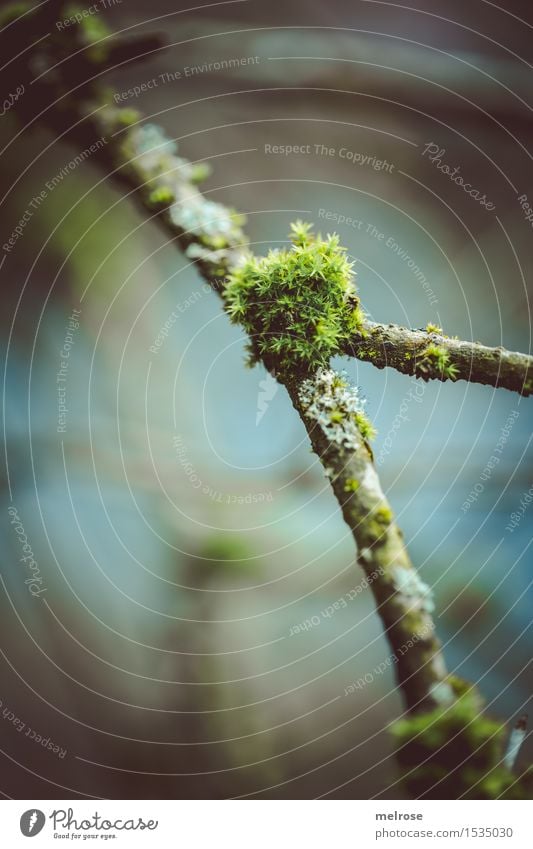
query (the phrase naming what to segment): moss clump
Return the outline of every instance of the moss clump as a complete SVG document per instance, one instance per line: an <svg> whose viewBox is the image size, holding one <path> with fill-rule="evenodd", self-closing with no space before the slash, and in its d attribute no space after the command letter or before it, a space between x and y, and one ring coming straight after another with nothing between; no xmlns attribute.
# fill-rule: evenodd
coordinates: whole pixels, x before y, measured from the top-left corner
<svg viewBox="0 0 533 849"><path fill-rule="evenodd" d="M428 323L425 328L427 333L433 333L441 335L443 335L443 331L441 327L432 323Z"/></svg>
<svg viewBox="0 0 533 849"><path fill-rule="evenodd" d="M428 379L435 376L448 379L455 380L458 370L454 365L450 363L450 358L448 353L443 347L430 343L423 351L415 366L415 373L419 376Z"/></svg>
<svg viewBox="0 0 533 849"><path fill-rule="evenodd" d="M505 727L482 713L482 702L475 688L451 676L449 682L455 692L456 700L450 705L439 707L432 711L409 716L396 722L391 729L397 745L397 758L402 771L406 788L413 798L444 799L469 798L473 799L526 798L525 786L516 781L516 776L501 766Z"/></svg>
<svg viewBox="0 0 533 849"><path fill-rule="evenodd" d="M292 225L291 234L292 245L290 249L273 250L264 258L251 257L230 275L225 291L227 309L232 320L242 324L250 336L250 360L251 364L264 360L269 368L274 368L281 374L298 370L308 371L327 366L331 357L340 353L342 344L362 326L363 316L353 281L352 264L348 261L336 235L330 235L324 240L310 232L311 225L298 222Z"/></svg>

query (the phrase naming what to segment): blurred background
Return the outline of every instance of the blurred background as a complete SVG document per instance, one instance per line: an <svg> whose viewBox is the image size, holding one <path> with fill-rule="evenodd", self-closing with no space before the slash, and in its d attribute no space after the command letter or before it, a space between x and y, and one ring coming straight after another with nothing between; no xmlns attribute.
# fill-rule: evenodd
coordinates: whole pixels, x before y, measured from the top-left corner
<svg viewBox="0 0 533 849"><path fill-rule="evenodd" d="M37 123L1 140L2 246L29 208L32 214L12 250L1 250L4 431L1 597L0 790L13 798L345 798L401 798L387 725L403 711L391 666L375 671L391 654L340 512L285 393L260 369L245 369L243 335L228 320L192 265L89 158L70 169L78 150L47 133ZM141 63L110 71L108 84L179 143L180 155L212 164L206 195L248 214L247 232L257 254L286 243L290 222L301 217L325 232L335 230L355 260L361 299L371 318L417 328L437 323L449 334L529 353L531 337L529 290L533 261L531 229L518 198L532 194L531 8L526 2L417 4L331 0L326 4L289 0L281 6L250 0L201 5L189 12L169 0L124 0L98 12L113 30L164 32L169 44ZM364 395L378 434L373 450L382 480L421 576L435 591L437 624L450 670L477 683L493 715L508 723L527 708L531 690L531 506L512 530L505 530L532 483L531 399L462 382L428 384L356 361L339 361ZM15 507L42 577L41 594L32 597L9 507ZM479 195L469 195L428 157L437 149L441 165L456 169ZM347 696L344 689L366 675L372 681ZM1 116L3 134L12 116ZM30 204L45 189L43 203Z"/></svg>

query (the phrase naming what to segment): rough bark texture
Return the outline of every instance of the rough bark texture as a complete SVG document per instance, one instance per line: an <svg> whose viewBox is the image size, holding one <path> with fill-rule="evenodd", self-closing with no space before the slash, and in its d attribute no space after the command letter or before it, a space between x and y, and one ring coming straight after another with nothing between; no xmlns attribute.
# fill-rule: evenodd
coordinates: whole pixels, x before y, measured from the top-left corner
<svg viewBox="0 0 533 849"><path fill-rule="evenodd" d="M371 459L371 452L361 436L348 444L330 440L321 425L311 416L302 399L303 384L315 381L317 393L321 391L319 377L284 379L293 403L309 434L313 447L330 477L333 489L358 547L358 560L369 579L383 625L396 661L397 678L409 711L428 710L453 699L432 618L429 589L420 581L404 546L401 532L394 522ZM91 141L91 134L105 137L109 142L97 154L111 170L113 178L135 190L137 197L150 214L158 213L158 218L198 267L204 277L223 298L224 279L246 254L246 241L238 226L231 227L231 211L207 201L192 181L194 170L190 164L176 155L173 144L157 126L144 124L138 115L132 125L125 121L125 110L89 101L78 103L75 115L69 115L71 124L84 117L73 132L85 145ZM356 355L377 346L376 342L362 337L353 348ZM222 236L226 242L223 248L214 247ZM64 109L62 119L68 118Z"/></svg>
<svg viewBox="0 0 533 849"><path fill-rule="evenodd" d="M393 519L392 511L384 495L372 461L370 449L361 436L349 436L348 445L343 444L343 425L339 424L339 436L332 440L314 413L310 413L309 399L314 396L319 404L325 400L324 371L302 381L291 380L286 384L290 397L308 432L313 448L325 468L345 519L353 534L358 550L358 561L365 572L373 593L378 611L394 654L398 680L409 711L426 710L453 700L453 692L446 680L447 672L431 614L433 607L430 589L420 579L410 560L401 531ZM342 397L335 401L335 409L342 409Z"/></svg>
<svg viewBox="0 0 533 849"><path fill-rule="evenodd" d="M419 368L424 359L424 352L430 344L437 345L448 354L449 362L457 370L454 380L464 380L510 390L526 396L533 393L533 357L521 353L511 352L501 347L487 347L479 343L469 342L422 330L412 330L392 324L384 324L366 321L364 333L356 335L345 348L345 354L370 362L378 368L391 367L405 374L414 375L425 380L434 379L444 380L449 379L437 370Z"/></svg>
<svg viewBox="0 0 533 849"><path fill-rule="evenodd" d="M372 460L371 450L352 419L357 403L354 391L330 369L321 369L313 375L279 375L308 432L313 447L328 474L332 487L358 548L358 560L368 579L396 662L397 676L409 711L429 710L454 700L431 615L432 609L431 592L416 573L383 493ZM246 238L230 210L205 198L195 185L195 166L176 155L176 146L157 125L145 123L135 110L119 108L109 103L111 94L108 90L105 103L95 87L85 85L90 69L84 49L73 60L67 59L60 72L47 73L33 90L51 104L41 119L55 131L66 132L85 147L99 137L105 137L107 144L95 153L115 180L132 190L151 215L155 215L195 263L206 280L224 298L224 279L246 256ZM446 349L460 377L525 392L524 379L532 359L442 337L368 322L364 333L354 338L344 352L371 361L378 367L390 365L407 374L417 373L417 364L430 341ZM64 101L65 74L81 87L77 97ZM331 412L330 400L335 402L336 423L328 417ZM45 65L54 66L54 56L46 56ZM61 101L60 111L53 105L58 97ZM61 4L52 0L56 13ZM440 376L425 372L424 377Z"/></svg>
<svg viewBox="0 0 533 849"><path fill-rule="evenodd" d="M412 788L415 796L429 792L442 782L441 774L451 775L449 799L457 797L454 770L460 771L468 791L482 780L494 781L492 765L499 762L499 749L479 763L473 773L463 766L480 751L479 739L494 741L494 727L482 717L476 697L466 703L471 687L447 675L431 615L431 593L412 566L399 529L381 489L360 421L357 392L339 375L325 367L311 373L277 375L286 388L330 480L345 519L358 546L358 560L366 574L396 661L398 679L410 716L397 726L401 760L410 775L420 783ZM37 20L48 27L51 20L61 18L62 0L50 0L4 38L12 79L30 83L36 71L45 73L21 102L20 118L31 125L37 120L85 148L103 135L108 143L94 155L111 171L110 176L132 188L151 215L156 214L213 288L224 298L224 280L246 254L246 239L230 210L206 200L193 183L198 175L190 163L176 155L175 146L155 124L145 123L137 112L109 105L111 93L104 95L91 81L116 61L134 61L147 47L143 39L116 44L96 38L80 26L69 29L67 41L53 30L29 61L24 49L31 41L24 29ZM532 393L532 358L425 332L367 322L366 329L345 346L344 353L426 379L461 379L504 387L523 394ZM501 787L514 787L514 777L506 772L496 790L493 782L482 798L497 798Z"/></svg>
<svg viewBox="0 0 533 849"><path fill-rule="evenodd" d="M409 711L426 710L453 699L452 690L446 682L446 670L431 615L431 591L420 581L404 546L401 532L393 521L390 508L382 492L369 449L359 434L348 445L330 440L325 432L306 410L302 397L303 386L315 380L318 395L325 388L316 374L312 377L291 377L283 381L311 439L312 445L329 474L334 492L359 549L358 560L369 579L383 625L396 661L397 678ZM195 259L203 276L223 298L223 279L242 258L246 249L239 231L235 232L228 247L214 251L205 245L215 238L212 205L190 181L182 178L187 169L174 168L161 140L161 171L166 172L155 181L159 189L166 185L184 206L195 208L194 233L177 227L171 210L163 209L159 217L189 255ZM122 129L115 138L114 149L116 162L122 161L121 175L139 189L141 198L148 202L154 186L154 162L142 153L142 134L136 129ZM118 110L108 108L95 115L102 132L110 136L117 131ZM345 487L354 486L358 487L348 492ZM130 159L125 158L129 149Z"/></svg>

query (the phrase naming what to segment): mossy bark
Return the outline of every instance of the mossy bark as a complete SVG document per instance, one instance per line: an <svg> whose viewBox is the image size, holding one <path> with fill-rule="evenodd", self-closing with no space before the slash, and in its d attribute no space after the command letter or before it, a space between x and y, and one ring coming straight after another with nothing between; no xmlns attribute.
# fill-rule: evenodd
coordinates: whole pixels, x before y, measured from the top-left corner
<svg viewBox="0 0 533 849"><path fill-rule="evenodd" d="M391 508L383 493L372 461L370 449L362 437L356 447L345 448L336 441L331 441L315 418L309 416L301 399L301 382L294 378L285 382L290 397L306 428L314 450L325 468L346 522L352 531L358 550L358 561L367 576L384 629L395 657L398 683L401 688L409 711L428 710L453 700L453 694L447 682L447 672L431 614L432 605L430 589L419 579L405 547L402 532L394 521Z"/></svg>
<svg viewBox="0 0 533 849"><path fill-rule="evenodd" d="M356 450L347 450L330 441L320 428L305 412L298 395L304 375L293 376L283 380L308 432L314 449L325 467L334 469L332 485L346 521L352 531L359 550L358 560L370 580L379 614L396 660L398 683L402 689L408 710L424 710L441 704L451 695L446 680L446 669L429 609L427 590L419 580L404 545L401 532L392 519L392 513L384 496L365 441L361 436ZM169 209L161 213L162 221L187 251L196 246L195 258L201 273L223 298L221 281L242 258L245 251L243 234L236 230L226 248L213 251L205 246L209 235L202 229L201 216L202 203L207 204L199 190L188 182L176 185L180 171L153 179L153 168L145 167L135 133L124 127L117 137L116 149L124 161L125 151L130 151L129 163L124 162L123 177L140 187L141 198L147 205L154 185L161 186L166 179L175 196L185 203L193 201L199 212L195 232L184 233L173 223ZM108 134L116 132L120 112L111 107L99 113L97 119ZM161 172L168 170L169 161L161 163ZM276 364L266 363L267 368L272 371ZM361 484L353 491L353 480Z"/></svg>
<svg viewBox="0 0 533 849"><path fill-rule="evenodd" d="M109 105L111 94L103 95L94 81L115 62L135 60L151 53L144 39L110 40L104 54L84 39L84 26L69 29L66 41L52 29L52 37L39 45L30 57L18 45L27 46L26 27L59 19L64 3L54 0L41 5L2 40L9 43L9 72L14 80L36 83L19 104L21 118L31 124L37 116L57 134L86 146L102 135L108 143L95 154L114 178L134 190L148 213L156 214L215 290L224 297L224 280L246 255L245 237L237 224L228 227L231 211L207 201L194 185L198 172L186 161L167 151L171 143L156 126L143 123L141 114ZM492 738L492 727L479 725L479 706L474 702L463 717L463 704L448 677L431 615L432 606L430 589L420 580L412 564L373 465L371 452L353 407L339 405L326 427L304 395L322 386L319 374L278 374L306 428L313 447L330 478L332 487L358 548L358 560L366 574L397 663L398 680L410 715L397 730L406 766L425 790L441 774L465 767L461 752L453 752L452 766L445 761L460 728L482 728L489 743ZM424 379L461 379L505 388L527 395L533 392L533 357L448 338L436 332L412 331L400 327L366 322L363 331L355 334L340 352L370 361L379 368L390 366L406 374L416 374ZM450 370L434 368L426 350L432 345L444 350ZM161 148L145 148L142 129L160 132ZM477 752L475 734L465 745L465 759ZM501 783L486 790L489 799L500 794ZM443 734L444 750L434 733L436 724ZM35 67L45 68L39 81L33 80ZM429 760L436 774L423 773ZM479 766L482 774L491 766L485 762ZM458 728L446 725L450 716ZM185 223L194 212L192 226ZM443 358L433 356L435 366ZM354 422L360 430L354 436Z"/></svg>
<svg viewBox="0 0 533 849"><path fill-rule="evenodd" d="M424 353L429 345L436 345L447 353L449 364L455 368L454 380L464 380L510 390L525 396L533 394L533 357L521 353L511 352L501 347L490 348L478 343L459 340L436 333L408 329L392 324L388 325L366 321L363 332L354 334L348 345L344 345L344 353L369 362L378 368L390 367L408 375L415 375L425 380L434 379L444 380L449 379L438 368L420 370L419 366L425 360Z"/></svg>

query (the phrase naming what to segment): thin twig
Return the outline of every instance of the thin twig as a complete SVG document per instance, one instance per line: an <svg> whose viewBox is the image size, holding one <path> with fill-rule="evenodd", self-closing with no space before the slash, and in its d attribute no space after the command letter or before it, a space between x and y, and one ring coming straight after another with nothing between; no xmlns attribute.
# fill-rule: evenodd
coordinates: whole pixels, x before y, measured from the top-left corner
<svg viewBox="0 0 533 849"><path fill-rule="evenodd" d="M409 558L403 539L381 488L368 446L349 414L357 400L353 391L333 371L323 368L304 376L277 375L287 388L293 404L308 432L313 447L327 472L344 517L358 546L358 560L367 576L396 661L397 677L409 711L426 710L454 700L431 615L432 603L430 590L420 579ZM96 153L110 169L113 178L137 190L138 199L150 213L159 212L158 218L198 267L204 277L224 300L224 280L247 257L247 241L232 211L205 198L194 184L196 168L176 154L176 145L154 124L144 122L138 112L102 103L92 86L85 87L63 107L58 119L76 126L73 132L86 146L92 131L109 142ZM362 358L366 356L379 367L391 364L413 374L422 360L427 375L435 363L424 350L435 337L368 323L365 331L344 351ZM473 368L465 372L467 356L460 343L438 336L438 344L454 355L458 375L473 379ZM345 407L347 413L333 427L324 425L323 413L333 400L338 415ZM75 80L85 78L86 60L82 53L67 64ZM51 108L46 114L51 125L57 130L58 111ZM54 76L46 84L48 95L54 96ZM60 74L58 92L63 90ZM487 360L487 374L492 374Z"/></svg>
<svg viewBox="0 0 533 849"><path fill-rule="evenodd" d="M382 491L369 448L363 439L355 433L341 433L346 426L339 424L339 431L332 440L312 414L309 399L314 395L319 403L327 400L326 383L334 378L334 371L320 370L314 375L304 379L292 378L284 381L292 401L308 432L313 447L330 478L334 492L358 547L358 561L367 575L385 631L395 657L398 682L402 690L408 711L425 710L453 700L453 692L447 681L447 672L431 616L432 604L430 589L420 580L403 543L403 535L393 519L390 507ZM161 211L160 220L189 256L195 259L203 276L224 300L224 280L246 255L248 250L241 231L235 230L228 247L214 251L204 244L216 240L217 232L225 230L231 217L229 210L206 199L188 177L190 165L169 152L168 141L160 128L150 130L155 147L146 150L146 133L140 125L122 130L113 144L114 161L120 163L120 177L139 189L141 200L150 209L155 185L162 195L165 187L175 200L173 205ZM120 111L109 106L94 116L101 132L111 138L119 125ZM347 386L335 400L337 408L350 399L350 390ZM175 222L180 220L180 204L184 210L183 222L191 219L194 228L187 230Z"/></svg>
<svg viewBox="0 0 533 849"><path fill-rule="evenodd" d="M393 324L376 323L366 320L363 333L354 335L344 349L345 354L370 362L378 368L391 367L404 374L417 376L425 380L434 379L445 380L450 379L446 374L426 363L426 352L429 346L437 346L447 355L448 363L454 370L453 380L463 380L507 389L526 396L533 394L533 356L509 351L501 347L487 347L477 342L470 342L448 337L440 333L409 329Z"/></svg>

